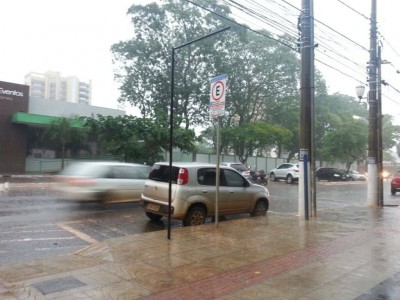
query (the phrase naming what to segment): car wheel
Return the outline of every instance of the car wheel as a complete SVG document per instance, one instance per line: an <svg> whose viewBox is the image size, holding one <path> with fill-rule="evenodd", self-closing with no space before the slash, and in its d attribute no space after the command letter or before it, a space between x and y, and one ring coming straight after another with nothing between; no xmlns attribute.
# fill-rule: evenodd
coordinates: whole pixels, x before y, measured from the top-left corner
<svg viewBox="0 0 400 300"><path fill-rule="evenodd" d="M274 173L271 173L270 176L271 181L276 181L276 178Z"/></svg>
<svg viewBox="0 0 400 300"><path fill-rule="evenodd" d="M396 194L396 189L391 188L393 189L391 189L391 194L394 195Z"/></svg>
<svg viewBox="0 0 400 300"><path fill-rule="evenodd" d="M293 176L289 174L286 179L286 181L288 184L292 184L294 182L293 177Z"/></svg>
<svg viewBox="0 0 400 300"><path fill-rule="evenodd" d="M184 220L183 221L183 225L186 226L194 226L204 224L206 217L206 213L204 209L200 206L195 206L191 208L190 208Z"/></svg>
<svg viewBox="0 0 400 300"><path fill-rule="evenodd" d="M256 204L252 213L251 214L252 217L259 216L265 216L266 214L268 209L268 205L266 201L262 200L258 200Z"/></svg>
<svg viewBox="0 0 400 300"><path fill-rule="evenodd" d="M150 220L155 221L159 221L163 216L148 212L146 212L146 215Z"/></svg>

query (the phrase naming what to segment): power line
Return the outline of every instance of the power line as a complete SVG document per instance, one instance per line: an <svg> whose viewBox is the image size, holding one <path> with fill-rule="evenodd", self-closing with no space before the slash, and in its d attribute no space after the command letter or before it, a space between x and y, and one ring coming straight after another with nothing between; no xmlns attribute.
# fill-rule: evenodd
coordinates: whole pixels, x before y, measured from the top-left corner
<svg viewBox="0 0 400 300"><path fill-rule="evenodd" d="M366 16L365 15L360 13L356 10L348 5L342 1L341 0L337 0L337 1L345 6L351 10L364 18L368 20L370 20L370 18Z"/></svg>
<svg viewBox="0 0 400 300"><path fill-rule="evenodd" d="M297 49L296 49L287 43L284 42L268 35L264 34L249 27L245 25L237 23L237 22L220 14L210 10L207 8L198 4L194 3L193 1L187 0L186 1L207 11L220 17L228 21L246 29L261 35L267 38L275 41L297 52Z"/></svg>

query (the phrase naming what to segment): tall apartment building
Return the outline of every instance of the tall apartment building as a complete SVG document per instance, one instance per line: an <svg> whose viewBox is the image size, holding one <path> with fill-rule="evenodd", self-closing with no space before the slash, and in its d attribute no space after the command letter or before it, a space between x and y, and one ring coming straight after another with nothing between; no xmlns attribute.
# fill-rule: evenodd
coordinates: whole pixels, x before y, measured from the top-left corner
<svg viewBox="0 0 400 300"><path fill-rule="evenodd" d="M43 74L34 72L28 73L25 77L25 84L30 86L30 97L35 98L39 98L49 100L69 102L74 103L91 104L92 92L92 85L90 80L89 83L81 82L78 78L74 76L62 77L60 72L49 71Z"/></svg>

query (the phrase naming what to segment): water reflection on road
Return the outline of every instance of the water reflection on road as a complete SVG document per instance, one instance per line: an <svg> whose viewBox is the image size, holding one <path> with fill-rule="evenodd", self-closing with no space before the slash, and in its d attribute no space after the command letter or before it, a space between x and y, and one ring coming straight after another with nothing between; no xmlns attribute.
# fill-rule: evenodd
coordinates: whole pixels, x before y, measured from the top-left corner
<svg viewBox="0 0 400 300"><path fill-rule="evenodd" d="M321 181L316 183L316 190L317 210L348 206L351 205L366 205L367 201L367 182L331 182ZM270 200L270 211L284 213L298 213L298 198L299 188L298 184L287 184L283 181L278 182L269 182L268 187L271 195ZM400 205L400 194L393 197L390 193L390 181L384 181L384 203L388 205Z"/></svg>

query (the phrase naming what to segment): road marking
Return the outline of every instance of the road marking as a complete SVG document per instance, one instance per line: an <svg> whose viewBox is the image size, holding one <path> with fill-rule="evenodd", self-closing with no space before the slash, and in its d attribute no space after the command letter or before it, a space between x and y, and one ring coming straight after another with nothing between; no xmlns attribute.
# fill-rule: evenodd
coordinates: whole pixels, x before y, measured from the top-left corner
<svg viewBox="0 0 400 300"><path fill-rule="evenodd" d="M95 239L94 239L88 235L71 227L67 225L62 223L58 223L57 225L66 231L71 233L77 237L85 241L90 244L93 244L99 242Z"/></svg>
<svg viewBox="0 0 400 300"><path fill-rule="evenodd" d="M57 237L58 238L26 238L22 239L4 240L0 240L0 243L11 242L25 242L38 241L55 240L62 240L73 239L76 237L65 237L61 238Z"/></svg>

